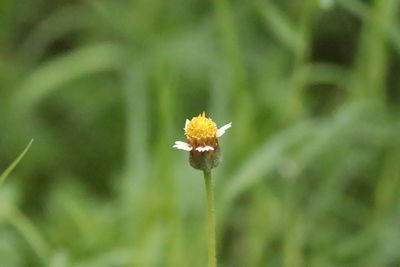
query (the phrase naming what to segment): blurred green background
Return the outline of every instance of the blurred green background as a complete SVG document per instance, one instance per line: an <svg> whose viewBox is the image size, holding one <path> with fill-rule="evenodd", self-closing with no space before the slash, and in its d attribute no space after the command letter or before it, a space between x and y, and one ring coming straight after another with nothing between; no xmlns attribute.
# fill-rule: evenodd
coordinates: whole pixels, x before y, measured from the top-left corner
<svg viewBox="0 0 400 267"><path fill-rule="evenodd" d="M184 140L183 129L185 120L205 111L220 125L233 121L233 126L220 141L225 161L214 171L218 232L218 254L221 267L281 266L285 267L400 266L400 74L399 0L209 0L0 0L0 173L14 160L33 137L35 142L25 157L0 189L0 267L124 267L201 267L207 264L205 201L202 173L190 168L186 152L172 149L173 141Z"/></svg>

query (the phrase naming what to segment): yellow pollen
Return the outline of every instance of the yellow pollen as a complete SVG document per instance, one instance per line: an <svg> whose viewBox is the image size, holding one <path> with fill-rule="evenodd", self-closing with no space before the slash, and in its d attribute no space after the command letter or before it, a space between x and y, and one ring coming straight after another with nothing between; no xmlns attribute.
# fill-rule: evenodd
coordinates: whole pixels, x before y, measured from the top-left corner
<svg viewBox="0 0 400 267"><path fill-rule="evenodd" d="M185 134L187 138L188 138L190 142L203 143L208 143L209 141L213 141L216 139L217 127L215 123L210 119L205 117L205 113L203 112L203 113L198 115L197 117L193 117L192 119L188 124L185 130Z"/></svg>

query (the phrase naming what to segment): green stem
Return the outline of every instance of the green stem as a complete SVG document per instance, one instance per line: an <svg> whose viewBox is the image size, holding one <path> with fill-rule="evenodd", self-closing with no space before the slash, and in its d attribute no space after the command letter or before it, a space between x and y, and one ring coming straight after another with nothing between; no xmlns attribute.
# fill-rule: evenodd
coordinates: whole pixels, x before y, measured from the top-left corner
<svg viewBox="0 0 400 267"><path fill-rule="evenodd" d="M214 206L214 202L213 189L211 173L210 171L204 171L205 189L206 189L207 205L208 227L208 255L209 267L217 267L216 252L215 223Z"/></svg>

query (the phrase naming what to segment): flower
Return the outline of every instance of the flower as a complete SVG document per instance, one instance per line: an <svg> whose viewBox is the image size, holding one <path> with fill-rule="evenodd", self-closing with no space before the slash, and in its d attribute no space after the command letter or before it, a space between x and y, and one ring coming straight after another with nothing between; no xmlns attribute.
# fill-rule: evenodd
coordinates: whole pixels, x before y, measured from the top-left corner
<svg viewBox="0 0 400 267"><path fill-rule="evenodd" d="M216 123L211 119L205 117L205 111L196 117L193 117L192 120L186 120L185 129L185 135L188 139L188 143L180 141L176 141L173 147L179 149L187 151L197 150L199 152L203 152L215 150L218 145L217 138L222 136L225 132L228 129L232 126L232 122L227 124L218 129Z"/></svg>
<svg viewBox="0 0 400 267"><path fill-rule="evenodd" d="M210 169L217 166L219 162L219 147L217 138L222 136L225 132L228 129L232 126L232 122L227 124L218 129L216 123L211 119L206 117L204 112L195 117L190 120L186 120L184 131L187 138L188 142L176 141L172 147L190 152L190 162L193 167L197 169Z"/></svg>

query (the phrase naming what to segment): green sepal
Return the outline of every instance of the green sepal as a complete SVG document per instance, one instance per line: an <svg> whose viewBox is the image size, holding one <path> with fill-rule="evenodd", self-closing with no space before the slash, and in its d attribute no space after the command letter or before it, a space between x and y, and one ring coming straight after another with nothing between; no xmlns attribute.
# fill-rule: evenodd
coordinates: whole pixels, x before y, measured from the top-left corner
<svg viewBox="0 0 400 267"><path fill-rule="evenodd" d="M217 143L217 145L214 149L214 150L209 151L201 152L194 150L190 151L189 158L190 165L194 168L208 172L212 169L218 166L221 161L221 151L218 145Z"/></svg>

